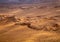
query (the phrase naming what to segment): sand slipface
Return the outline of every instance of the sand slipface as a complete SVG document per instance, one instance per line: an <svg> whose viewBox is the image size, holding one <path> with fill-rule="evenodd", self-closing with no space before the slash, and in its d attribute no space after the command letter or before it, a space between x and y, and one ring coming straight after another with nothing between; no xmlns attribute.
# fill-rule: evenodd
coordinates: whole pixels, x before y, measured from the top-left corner
<svg viewBox="0 0 60 42"><path fill-rule="evenodd" d="M0 42L60 42L60 10L59 12L60 8L59 6L54 6L48 7L46 6L44 7L36 5L35 7L35 5L29 6L30 5L24 6L20 6L18 5L14 7L10 7L13 9L7 8L9 9L7 10L6 9L6 8L3 10L7 11L10 10L9 11L10 13L13 12L13 14L9 14L8 16L8 13L4 13L1 15L0 13Z"/></svg>

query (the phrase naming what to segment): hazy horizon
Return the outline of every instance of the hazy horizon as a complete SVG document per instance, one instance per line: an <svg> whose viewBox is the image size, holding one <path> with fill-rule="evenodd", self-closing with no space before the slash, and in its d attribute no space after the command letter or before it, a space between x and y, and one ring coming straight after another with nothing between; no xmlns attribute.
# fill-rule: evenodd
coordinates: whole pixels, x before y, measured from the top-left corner
<svg viewBox="0 0 60 42"><path fill-rule="evenodd" d="M60 0L0 0L0 3L19 3L23 4L21 3L26 4L24 3L28 4L31 3L29 4L36 3L59 3L60 1Z"/></svg>

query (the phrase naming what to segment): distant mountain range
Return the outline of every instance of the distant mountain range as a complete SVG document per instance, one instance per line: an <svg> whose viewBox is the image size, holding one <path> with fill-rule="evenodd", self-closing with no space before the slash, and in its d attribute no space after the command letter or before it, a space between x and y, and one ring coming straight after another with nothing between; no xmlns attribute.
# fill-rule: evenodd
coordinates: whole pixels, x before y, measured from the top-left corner
<svg viewBox="0 0 60 42"><path fill-rule="evenodd" d="M22 3L20 4L24 3L22 4L28 4L39 3L60 3L60 0L0 0L0 3Z"/></svg>

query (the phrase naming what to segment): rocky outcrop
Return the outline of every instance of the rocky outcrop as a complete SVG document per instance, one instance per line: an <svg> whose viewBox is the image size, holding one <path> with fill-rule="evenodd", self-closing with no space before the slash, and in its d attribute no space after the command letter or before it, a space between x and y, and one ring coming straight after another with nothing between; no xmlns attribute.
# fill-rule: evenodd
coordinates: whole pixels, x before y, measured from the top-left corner
<svg viewBox="0 0 60 42"><path fill-rule="evenodd" d="M10 16L4 15L0 15L0 24L6 24L12 22L16 22L18 20L14 17L16 16Z"/></svg>
<svg viewBox="0 0 60 42"><path fill-rule="evenodd" d="M24 26L24 25L27 26L28 28L35 29L35 30L57 31L57 30L60 30L60 24L59 24L60 22L58 20L57 17L59 18L59 16L56 17L56 16L53 16L53 17L44 17L43 18L41 16L36 16L36 17L22 17L22 18L20 18L20 21L18 23L16 23L16 25L21 25ZM58 23L59 22L59 23Z"/></svg>
<svg viewBox="0 0 60 42"><path fill-rule="evenodd" d="M31 17L24 17L16 18L16 16L8 16L0 15L0 24L6 24L12 22L16 23L14 24L16 25L27 26L29 28L37 30L42 30L51 31L55 31L60 30L60 21L59 20L60 16L58 15L59 16L47 17L42 16L44 17L39 16Z"/></svg>

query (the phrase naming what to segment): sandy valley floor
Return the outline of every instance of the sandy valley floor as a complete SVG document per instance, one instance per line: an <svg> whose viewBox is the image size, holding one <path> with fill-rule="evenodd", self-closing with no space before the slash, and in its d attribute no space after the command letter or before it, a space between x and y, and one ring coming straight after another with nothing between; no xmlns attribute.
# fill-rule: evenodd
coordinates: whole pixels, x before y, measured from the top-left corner
<svg viewBox="0 0 60 42"><path fill-rule="evenodd" d="M0 11L2 10L2 12L1 11L0 13L0 42L60 42L60 7L59 6L49 7L44 6L46 7L35 6L27 7L29 6L24 7L23 5L23 7L19 6L20 7L12 8L7 8L9 9L4 8L0 9Z"/></svg>

